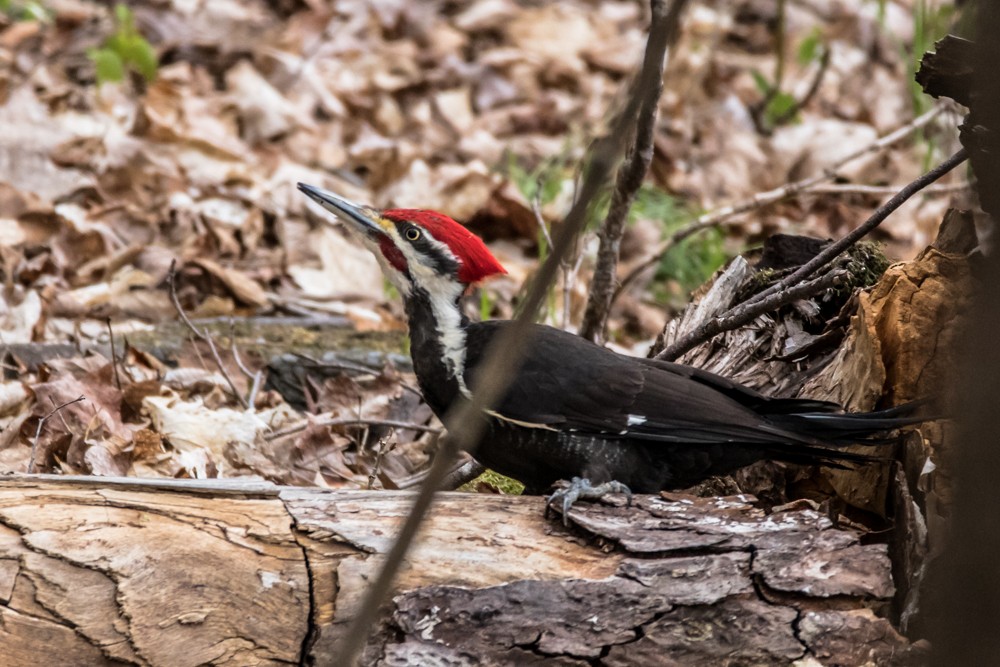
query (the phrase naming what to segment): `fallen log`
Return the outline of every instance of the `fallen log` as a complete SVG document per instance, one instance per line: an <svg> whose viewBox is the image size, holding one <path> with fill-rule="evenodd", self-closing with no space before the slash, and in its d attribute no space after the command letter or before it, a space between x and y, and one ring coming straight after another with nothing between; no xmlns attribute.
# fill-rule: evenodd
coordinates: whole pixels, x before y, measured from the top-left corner
<svg viewBox="0 0 1000 667"><path fill-rule="evenodd" d="M919 663L925 651L900 636L885 617L893 588L885 545L860 543L858 536L811 509L794 506L768 514L754 507L752 497L704 498L676 495L638 497L633 507L582 504L570 512L571 528L543 518L541 498L447 493L439 498L367 648L364 664L635 665L692 664L883 664ZM0 664L146 665L257 664L337 664L336 644L408 509L410 494L399 492L328 491L237 480L196 481L47 476L12 476L0 481Z"/></svg>

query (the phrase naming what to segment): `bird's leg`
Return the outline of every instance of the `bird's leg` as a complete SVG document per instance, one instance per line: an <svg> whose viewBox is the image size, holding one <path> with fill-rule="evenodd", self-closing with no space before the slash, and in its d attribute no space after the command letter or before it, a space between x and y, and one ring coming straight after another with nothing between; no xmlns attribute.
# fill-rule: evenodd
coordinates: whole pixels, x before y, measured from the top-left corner
<svg viewBox="0 0 1000 667"><path fill-rule="evenodd" d="M568 527L568 512L576 501L582 499L601 499L605 496L612 493L620 493L626 496L627 506L631 506L632 498L632 492L625 484L613 480L594 486L588 478L574 477L568 485L555 491L546 501L545 514L547 518L553 505L561 502L563 524Z"/></svg>

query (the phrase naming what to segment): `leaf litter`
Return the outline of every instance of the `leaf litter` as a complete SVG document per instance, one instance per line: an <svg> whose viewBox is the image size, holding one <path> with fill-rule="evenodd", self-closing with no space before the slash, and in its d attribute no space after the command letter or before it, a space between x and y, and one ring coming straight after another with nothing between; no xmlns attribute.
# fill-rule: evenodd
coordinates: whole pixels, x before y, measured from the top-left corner
<svg viewBox="0 0 1000 667"><path fill-rule="evenodd" d="M398 488L417 476L435 449L437 423L418 395L401 340L403 314L372 258L294 190L296 181L312 182L371 205L435 208L473 225L510 270L510 275L482 288L472 313L506 317L543 251L535 204L545 225L556 224L572 200L577 163L623 102L628 79L642 54L647 19L639 3L574 1L540 6L508 0L415 3L215 1L208 3L133 3L134 24L160 60L152 80L132 72L118 82L101 81L88 55L115 33L114 10L101 2L47 2L48 20L0 16L0 123L0 362L0 472L25 472L34 448L36 470L68 474L265 478L281 484ZM794 58L820 43L831 55L815 94L790 123L762 134L750 113L776 68L773 2L703 2L693 7L667 68L649 187L662 191L692 216L812 174L915 117L906 50L913 38L909 0L885 3L882 17L867 3L789 3L782 91L801 98L820 65L816 58ZM861 193L837 199L808 195L746 213L718 237L729 255L779 230L825 237L839 234L879 201ZM925 153L951 151L954 121L946 117L916 140L873 155L839 176L844 183L893 184L915 177ZM663 283L639 280L623 296L611 322L620 344L638 351L659 329L679 284L668 276ZM909 204L885 226L882 240L897 259L910 256L930 239L949 200L927 196ZM579 321L595 244L589 235L575 282L549 304L549 322ZM638 210L623 243L625 267L670 232L651 210ZM198 326L210 326L225 370L217 367L206 345L177 323L166 277L176 261L178 301ZM275 361L281 354L317 351L335 358L297 375ZM269 375L243 409L224 375L249 397L257 372ZM345 344L325 344L330 326L358 333ZM411 423L415 428L388 427L380 422Z"/></svg>

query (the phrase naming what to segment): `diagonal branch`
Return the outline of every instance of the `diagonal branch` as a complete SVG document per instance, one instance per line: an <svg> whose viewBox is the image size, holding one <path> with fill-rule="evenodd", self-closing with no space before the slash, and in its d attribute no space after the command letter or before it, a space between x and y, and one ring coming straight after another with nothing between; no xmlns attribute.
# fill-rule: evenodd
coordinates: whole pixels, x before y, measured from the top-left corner
<svg viewBox="0 0 1000 667"><path fill-rule="evenodd" d="M754 296L750 301L759 301L776 292L807 278L819 269L832 261L839 255L877 227L892 213L919 191L933 183L965 161L968 155L964 148L937 166L905 186L895 195L879 208L862 224L834 243L829 245L813 258L790 275Z"/></svg>
<svg viewBox="0 0 1000 667"><path fill-rule="evenodd" d="M726 224L735 216L773 204L801 193L811 191L820 184L834 179L844 166L862 157L882 150L898 142L929 123L941 113L946 107L939 105L874 142L837 161L818 174L768 191L757 193L743 201L703 214L690 224L677 230L655 248L648 258L633 268L622 280L614 296L615 299L644 272L661 261L664 254L685 239L699 232Z"/></svg>
<svg viewBox="0 0 1000 667"><path fill-rule="evenodd" d="M452 466L452 461L459 450L474 451L486 429L485 410L496 404L519 368L530 341L530 329L539 308L560 267L586 222L587 210L607 179L625 145L643 97L656 90L662 73L658 65L667 46L665 26L652 25L638 82L623 111L613 122L609 133L594 143L577 198L554 237L552 251L533 278L520 313L497 336L486 352L480 375L487 380L474 388L472 400L453 405L443 420L449 432L428 471L427 477L416 496L414 503L379 572L361 603L339 647L338 656L343 665L354 665L367 641L383 602L390 592L397 573L438 490Z"/></svg>
<svg viewBox="0 0 1000 667"><path fill-rule="evenodd" d="M596 264L580 333L582 337L600 344L603 340L617 281L617 270L620 245L625 229L628 215L652 161L654 150L654 138L659 100L662 92L662 76L654 83L654 89L647 92L639 109L634 139L618 172L608 213L598 233L600 240ZM675 43L679 34L680 16L688 0L674 0L667 12L665 0L651 0L652 27L666 32L667 48ZM666 54L666 49L659 56L656 66L663 71Z"/></svg>
<svg viewBox="0 0 1000 667"><path fill-rule="evenodd" d="M719 333L737 328L751 319L741 319L744 311L760 314L774 309L771 298L786 294L805 285L818 284L819 279L806 283L801 283L818 270L832 261L874 229L894 211L917 192L942 177L968 158L964 147L941 164L907 185L888 201L880 207L862 224L836 242L829 245L812 259L788 276L722 315L706 322L656 355L656 359L673 360Z"/></svg>

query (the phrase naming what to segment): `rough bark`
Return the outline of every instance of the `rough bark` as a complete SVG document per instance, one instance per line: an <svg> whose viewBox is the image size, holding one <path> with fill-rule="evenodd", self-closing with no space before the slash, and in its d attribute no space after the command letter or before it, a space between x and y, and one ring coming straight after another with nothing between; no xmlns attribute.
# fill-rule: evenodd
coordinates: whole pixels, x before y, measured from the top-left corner
<svg viewBox="0 0 1000 667"><path fill-rule="evenodd" d="M881 617L894 591L885 545L862 545L854 533L833 527L827 518L807 508L765 514L751 505L751 497L701 498L677 495L639 497L633 508L583 504L571 511L572 529L542 517L541 498L442 494L405 565L392 600L387 603L365 654L365 664L530 665L786 664L811 657L830 665L919 663L923 654ZM395 492L327 491L281 487L255 482L196 482L28 476L0 480L0 664L160 665L241 664L337 664L336 647L413 496Z"/></svg>

